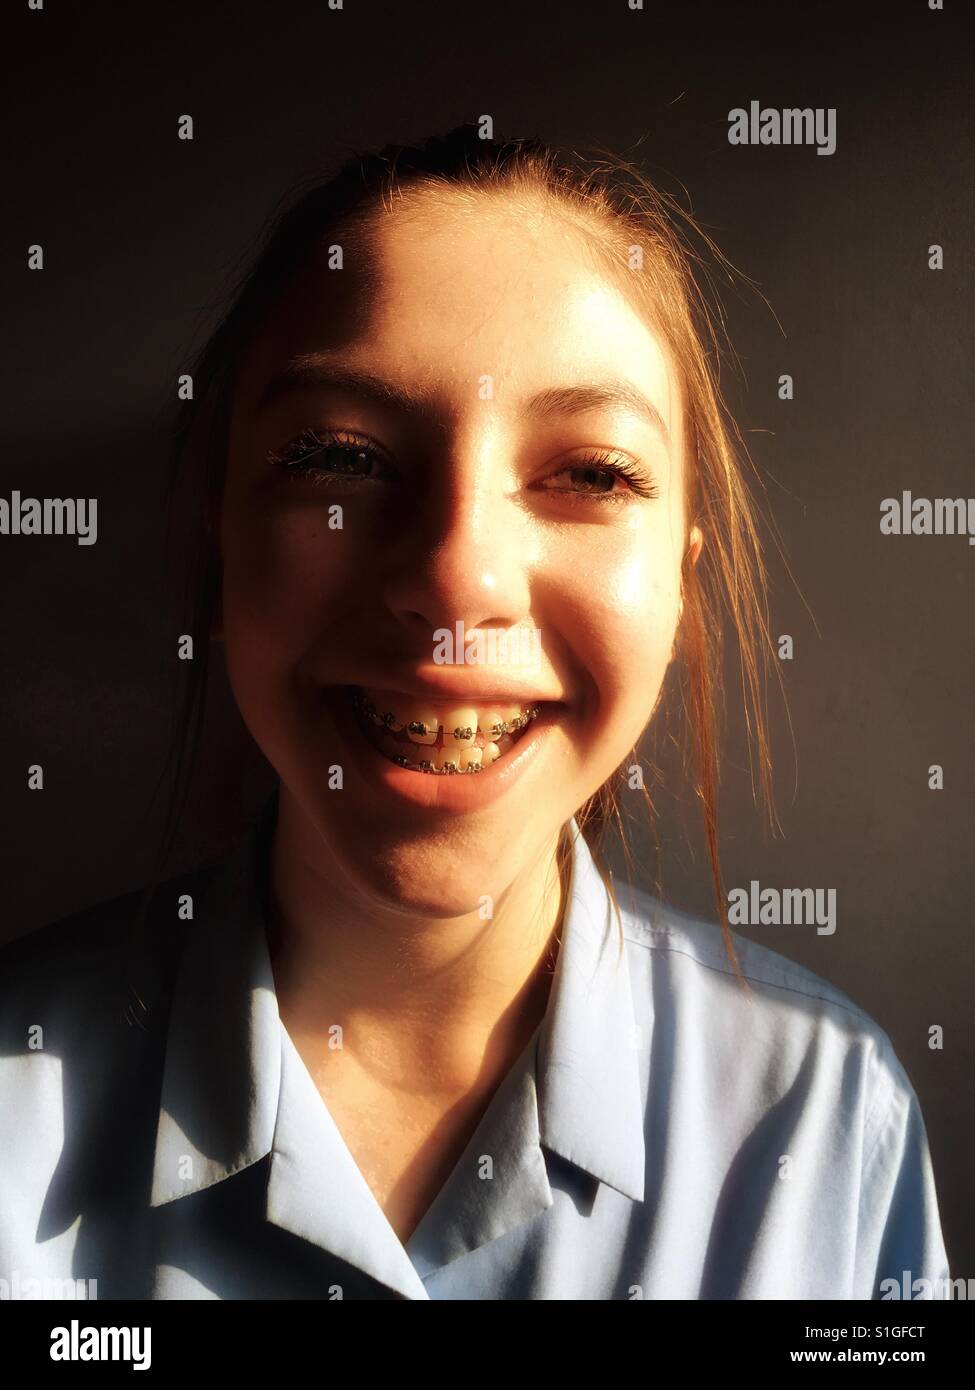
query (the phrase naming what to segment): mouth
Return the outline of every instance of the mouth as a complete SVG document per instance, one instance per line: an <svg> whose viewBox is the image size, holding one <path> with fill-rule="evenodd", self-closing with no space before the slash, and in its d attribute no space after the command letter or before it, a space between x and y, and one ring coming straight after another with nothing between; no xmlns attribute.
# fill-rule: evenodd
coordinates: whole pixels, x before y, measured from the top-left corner
<svg viewBox="0 0 975 1390"><path fill-rule="evenodd" d="M441 777L481 775L503 763L547 705L543 702L516 702L501 700L434 702L393 691L382 691L353 686L345 688L345 695L355 715L355 723L361 734L379 754L407 772Z"/></svg>

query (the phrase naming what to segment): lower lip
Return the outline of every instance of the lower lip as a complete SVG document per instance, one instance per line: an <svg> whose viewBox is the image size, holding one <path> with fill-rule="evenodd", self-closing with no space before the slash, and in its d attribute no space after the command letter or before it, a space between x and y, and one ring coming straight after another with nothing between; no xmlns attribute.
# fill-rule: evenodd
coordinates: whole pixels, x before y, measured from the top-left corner
<svg viewBox="0 0 975 1390"><path fill-rule="evenodd" d="M461 814L488 806L525 779L532 767L538 764L538 757L551 729L564 711L560 705L545 705L513 747L482 773L439 774L414 772L401 767L378 752L360 731L346 689L332 686L325 694L340 733L355 755L355 766L370 785L413 807L449 813Z"/></svg>

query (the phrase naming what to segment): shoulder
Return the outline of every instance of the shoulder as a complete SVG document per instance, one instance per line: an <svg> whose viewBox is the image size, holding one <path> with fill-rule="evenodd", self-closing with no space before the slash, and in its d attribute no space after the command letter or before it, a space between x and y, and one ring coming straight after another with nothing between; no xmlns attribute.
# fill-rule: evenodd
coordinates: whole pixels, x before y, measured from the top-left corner
<svg viewBox="0 0 975 1390"><path fill-rule="evenodd" d="M627 890L620 902L638 1025L642 1014L668 1026L675 1037L708 1038L703 1055L720 1058L713 1068L736 1089L744 1086L769 1099L796 1085L812 1104L817 1100L855 1112L872 1135L897 1106L916 1102L911 1084L886 1031L846 994L817 973L779 953L732 932L731 937L747 989L732 969L720 926L674 909L641 890Z"/></svg>
<svg viewBox="0 0 975 1390"><path fill-rule="evenodd" d="M87 1201L113 1200L150 1151L156 1125L171 987L185 939L172 894L202 879L198 870L163 881L150 895L142 889L112 897L35 929L0 948L0 1112L5 1118L0 1155L0 1246L30 1249L33 1230L38 1244L70 1228Z"/></svg>
<svg viewBox="0 0 975 1390"><path fill-rule="evenodd" d="M774 1298L797 1274L818 1297L836 1297L838 1288L857 1298L898 1297L905 1271L930 1282L936 1298L948 1271L930 1152L918 1098L886 1032L866 1011L823 977L779 953L731 933L745 985L729 962L721 927L670 908L645 892L618 894L646 1092L646 1134L657 1167L676 1173L688 1166L694 1178L694 1202L709 1190L722 1211L736 1214L726 1231L729 1250L735 1248L737 1222L760 1210L763 1230L755 1248L768 1250Z"/></svg>
<svg viewBox="0 0 975 1390"><path fill-rule="evenodd" d="M78 1033L90 1025L123 1016L130 1001L140 996L140 986L148 992L164 990L185 943L185 928L174 907L181 894L202 892L221 861L215 859L198 868L173 876L150 889L138 889L104 900L32 930L0 946L0 1062L30 1044L30 1030L38 1026L62 1033Z"/></svg>
<svg viewBox="0 0 975 1390"><path fill-rule="evenodd" d="M721 990L723 978L738 991L742 991L726 951L724 934L716 923L691 916L658 900L646 892L635 890L620 898L625 936L632 947L663 956L675 956L688 963L687 979L704 981ZM857 1025L876 1026L862 1008L825 979L792 959L731 931L731 938L743 975L763 1001L806 1010L811 1008L837 1016L846 1014ZM671 968L680 969L680 961L674 961Z"/></svg>

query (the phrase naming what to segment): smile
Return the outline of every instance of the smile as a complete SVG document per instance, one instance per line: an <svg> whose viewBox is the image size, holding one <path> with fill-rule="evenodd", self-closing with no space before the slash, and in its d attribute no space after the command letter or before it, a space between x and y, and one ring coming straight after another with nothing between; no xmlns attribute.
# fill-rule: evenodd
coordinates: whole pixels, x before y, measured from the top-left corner
<svg viewBox="0 0 975 1390"><path fill-rule="evenodd" d="M539 704L514 704L508 701L474 703L438 703L391 691L377 691L352 687L350 697L360 730L376 750L399 767L415 772L438 775L466 775L482 772L507 755L540 712Z"/></svg>

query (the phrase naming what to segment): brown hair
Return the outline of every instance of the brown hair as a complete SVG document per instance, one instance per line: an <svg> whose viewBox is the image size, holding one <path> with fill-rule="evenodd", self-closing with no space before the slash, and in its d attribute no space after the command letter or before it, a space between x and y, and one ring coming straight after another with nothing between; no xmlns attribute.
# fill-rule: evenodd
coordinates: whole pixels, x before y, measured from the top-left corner
<svg viewBox="0 0 975 1390"><path fill-rule="evenodd" d="M191 616L178 630L194 635L195 660L182 664L188 673L179 714L169 810L153 884L158 882L184 808L198 747L206 689L209 634L221 578L210 518L217 517L225 472L229 414L240 358L275 298L327 240L352 235L409 190L470 200L497 194L536 207L540 199L578 225L597 264L621 287L669 349L685 401L685 551L682 564L683 616L678 630L677 653L663 686L678 679L685 769L693 762L695 791L700 800L715 900L730 961L742 981L728 922L718 848L717 807L719 772L716 696L721 648L721 609L729 611L740 651L747 729L758 757L760 793L769 819L775 824L765 706L768 657L778 669L767 621L767 585L754 506L737 452L754 467L718 388L720 349L716 324L694 272L711 273L691 241L696 236L726 274L732 268L690 215L631 163L613 153L560 152L536 139L501 141L482 139L476 126L466 124L417 148L397 145L352 158L330 180L299 187L283 212L274 214L256 255L233 287L230 307L189 368L194 392L174 436L170 522L186 505L189 525L180 520L176 533L188 588L181 599ZM621 925L619 902L604 858L607 827L615 820L630 870L631 860L619 794L631 766L641 763L635 749L575 816L608 887ZM691 564L686 545L692 524L700 526L706 540L698 564ZM645 784L642 789L656 837L656 811ZM560 871L569 852L567 835L560 836Z"/></svg>

